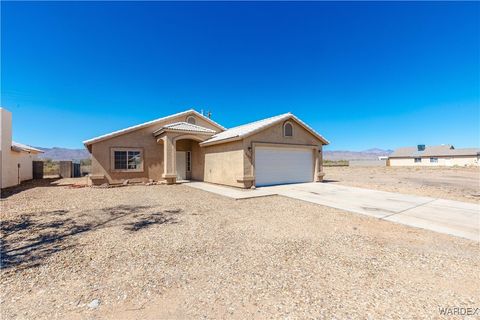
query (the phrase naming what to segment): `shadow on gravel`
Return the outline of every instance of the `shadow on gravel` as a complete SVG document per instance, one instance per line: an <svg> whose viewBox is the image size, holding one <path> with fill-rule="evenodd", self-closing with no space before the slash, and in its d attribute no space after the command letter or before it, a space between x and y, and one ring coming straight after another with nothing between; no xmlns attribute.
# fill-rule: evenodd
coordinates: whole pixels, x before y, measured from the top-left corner
<svg viewBox="0 0 480 320"><path fill-rule="evenodd" d="M73 213L66 210L59 210L44 212L29 213L12 220L2 220L0 227L0 249L1 269L8 269L14 267L22 269L40 266L45 259L57 252L74 248L77 244L78 236L104 228L115 227L122 227L127 231L138 231L156 225L178 223L177 214L181 213L180 209L149 212L153 208L149 206L132 206L120 205L99 210L87 211Z"/></svg>
<svg viewBox="0 0 480 320"><path fill-rule="evenodd" d="M46 178L44 179L38 179L25 181L20 184L16 186L1 189L0 195L0 199L5 199L13 195L24 191L30 189L38 187L55 187L59 186L53 183L61 178Z"/></svg>

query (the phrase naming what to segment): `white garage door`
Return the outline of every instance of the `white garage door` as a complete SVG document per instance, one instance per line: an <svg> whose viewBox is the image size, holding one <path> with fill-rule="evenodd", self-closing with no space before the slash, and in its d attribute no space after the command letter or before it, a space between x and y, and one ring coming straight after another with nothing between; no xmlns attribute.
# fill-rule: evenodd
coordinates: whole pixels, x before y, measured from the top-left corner
<svg viewBox="0 0 480 320"><path fill-rule="evenodd" d="M261 186L292 183L312 182L314 169L313 160L313 154L312 149L302 148L263 147L255 147L255 176L256 186Z"/></svg>

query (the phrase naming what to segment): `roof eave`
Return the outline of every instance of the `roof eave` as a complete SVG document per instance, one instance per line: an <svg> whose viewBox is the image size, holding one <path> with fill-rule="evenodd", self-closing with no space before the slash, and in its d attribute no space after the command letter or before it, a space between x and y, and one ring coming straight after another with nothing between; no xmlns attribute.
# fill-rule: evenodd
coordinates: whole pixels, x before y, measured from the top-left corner
<svg viewBox="0 0 480 320"><path fill-rule="evenodd" d="M244 139L250 136L269 128L279 123L288 119L293 119L306 130L322 142L322 145L326 145L330 144L330 142L317 133L311 128L304 123L298 118L292 114L288 113L283 117L280 118L266 126L257 129L252 131L245 134L241 134L234 137L215 141L210 142L206 141L200 144L202 146L207 146L219 144Z"/></svg>
<svg viewBox="0 0 480 320"><path fill-rule="evenodd" d="M209 142L208 140L204 142L200 143L200 146L204 147L206 146L210 146L218 144L232 142L244 139L240 136L234 136L236 137L232 137L220 140Z"/></svg>
<svg viewBox="0 0 480 320"><path fill-rule="evenodd" d="M194 134L204 135L211 136L215 134L215 132L209 132L195 131L185 130L171 129L167 128L165 129L158 130L152 134L154 135L152 136L156 137L162 134L162 133L169 132L181 133Z"/></svg>
<svg viewBox="0 0 480 320"><path fill-rule="evenodd" d="M24 152L33 154L37 154L44 153L43 151L36 149L23 148L21 147L15 146L11 146L11 150L15 152Z"/></svg>
<svg viewBox="0 0 480 320"><path fill-rule="evenodd" d="M204 120L224 131L226 129L222 126L211 119L201 114L194 109L190 109L185 111L170 115L165 117L150 121L137 125L132 126L124 129L119 130L90 139L86 140L82 142L87 149L90 145L121 135L128 133L147 127L156 123L157 122L166 121L171 118L186 115L192 113L200 117Z"/></svg>
<svg viewBox="0 0 480 320"><path fill-rule="evenodd" d="M293 119L294 120L306 130L316 137L316 138L322 142L322 145L328 145L329 141L324 138L313 130L313 129L308 126L302 121L294 115L292 113L288 113L285 117L282 117L271 123L267 126L259 128L250 132L239 136L242 139L246 138L273 126L283 121L285 121L289 119Z"/></svg>

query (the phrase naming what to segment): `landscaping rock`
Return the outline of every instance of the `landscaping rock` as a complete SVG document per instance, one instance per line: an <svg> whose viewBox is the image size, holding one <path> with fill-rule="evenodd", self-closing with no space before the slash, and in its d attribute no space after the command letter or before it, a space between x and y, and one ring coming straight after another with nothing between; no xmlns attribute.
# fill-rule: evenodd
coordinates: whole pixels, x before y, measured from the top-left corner
<svg viewBox="0 0 480 320"><path fill-rule="evenodd" d="M99 299L96 299L92 300L87 306L89 307L87 308L94 309L98 308L100 304L100 300Z"/></svg>

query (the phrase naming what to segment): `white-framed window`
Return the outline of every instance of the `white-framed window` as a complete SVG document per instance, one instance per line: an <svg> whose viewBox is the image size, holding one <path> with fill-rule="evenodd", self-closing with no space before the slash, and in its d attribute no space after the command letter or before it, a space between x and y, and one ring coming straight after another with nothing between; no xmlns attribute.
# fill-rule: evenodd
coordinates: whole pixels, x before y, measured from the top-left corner
<svg viewBox="0 0 480 320"><path fill-rule="evenodd" d="M414 158L414 163L421 163L421 158Z"/></svg>
<svg viewBox="0 0 480 320"><path fill-rule="evenodd" d="M143 171L143 150L136 148L112 148L111 153L112 163L111 167L113 171L132 172L139 172Z"/></svg>
<svg viewBox="0 0 480 320"><path fill-rule="evenodd" d="M196 124L196 120L195 117L191 116L188 116L186 122L187 120L187 123L193 124L195 125Z"/></svg>
<svg viewBox="0 0 480 320"><path fill-rule="evenodd" d="M434 157L431 157L430 159L430 163L438 163L438 158Z"/></svg>
<svg viewBox="0 0 480 320"><path fill-rule="evenodd" d="M192 152L188 151L186 153L186 170L187 172L191 172L191 153Z"/></svg>
<svg viewBox="0 0 480 320"><path fill-rule="evenodd" d="M285 122L283 126L283 135L286 137L293 137L293 126L291 122Z"/></svg>

